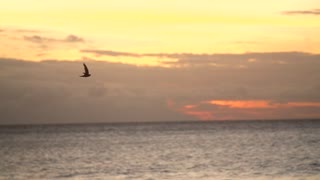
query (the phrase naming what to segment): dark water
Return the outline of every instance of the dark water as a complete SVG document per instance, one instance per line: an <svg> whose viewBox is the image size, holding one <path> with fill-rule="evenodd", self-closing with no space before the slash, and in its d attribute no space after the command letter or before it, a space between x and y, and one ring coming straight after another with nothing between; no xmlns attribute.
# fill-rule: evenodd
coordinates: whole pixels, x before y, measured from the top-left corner
<svg viewBox="0 0 320 180"><path fill-rule="evenodd" d="M32 126L0 126L0 179L150 179L264 179L320 179L320 121L300 120L302 121L252 121L230 122L184 123L97 124L81 125L54 125Z"/></svg>

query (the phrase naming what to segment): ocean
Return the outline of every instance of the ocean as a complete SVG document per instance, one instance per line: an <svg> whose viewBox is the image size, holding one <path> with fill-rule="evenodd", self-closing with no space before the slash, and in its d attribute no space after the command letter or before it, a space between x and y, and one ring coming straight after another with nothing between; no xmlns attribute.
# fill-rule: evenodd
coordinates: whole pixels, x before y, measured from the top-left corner
<svg viewBox="0 0 320 180"><path fill-rule="evenodd" d="M184 179L243 180L247 179L264 180L282 179L287 180L320 180L320 120L284 120L282 121L230 121L196 122L156 123L88 124L70 125L38 125L0 126L0 179L11 180L35 180L42 179L81 180L88 179L93 180L134 179L141 180Z"/></svg>

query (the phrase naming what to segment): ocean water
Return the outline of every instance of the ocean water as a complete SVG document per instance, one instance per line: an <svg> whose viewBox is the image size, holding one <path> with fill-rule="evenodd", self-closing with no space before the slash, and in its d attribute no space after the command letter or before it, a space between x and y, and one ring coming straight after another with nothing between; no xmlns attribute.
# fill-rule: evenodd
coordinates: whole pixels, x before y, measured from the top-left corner
<svg viewBox="0 0 320 180"><path fill-rule="evenodd" d="M320 121L312 120L295 121L252 121L173 123L101 124L66 125L0 126L0 179L17 179L21 180L32 179L60 179L64 180L75 179L105 179L109 180L126 179L152 180L159 179L215 179L219 180L248 179L266 180L281 179L289 180L293 179L300 180L307 179L320 180Z"/></svg>

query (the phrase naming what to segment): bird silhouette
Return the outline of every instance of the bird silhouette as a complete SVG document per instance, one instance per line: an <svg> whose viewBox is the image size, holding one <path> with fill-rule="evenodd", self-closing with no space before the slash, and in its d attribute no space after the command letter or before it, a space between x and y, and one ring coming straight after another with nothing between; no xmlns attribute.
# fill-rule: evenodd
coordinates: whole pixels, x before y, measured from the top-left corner
<svg viewBox="0 0 320 180"><path fill-rule="evenodd" d="M91 75L89 72L88 68L85 63L83 63L84 69L83 75L79 77L90 77Z"/></svg>

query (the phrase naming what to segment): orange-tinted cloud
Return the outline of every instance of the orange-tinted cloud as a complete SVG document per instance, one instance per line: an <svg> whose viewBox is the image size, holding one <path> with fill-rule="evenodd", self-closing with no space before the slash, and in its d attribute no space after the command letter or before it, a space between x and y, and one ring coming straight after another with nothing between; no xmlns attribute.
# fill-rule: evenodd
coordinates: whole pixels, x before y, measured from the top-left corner
<svg viewBox="0 0 320 180"><path fill-rule="evenodd" d="M172 110L183 114L195 117L198 119L203 120L210 120L214 118L213 112L204 110L200 110L196 108L198 108L198 105L192 105L192 104L181 106L183 107L178 106L177 103L170 99L168 99L167 102L167 107Z"/></svg>
<svg viewBox="0 0 320 180"><path fill-rule="evenodd" d="M274 108L278 105L277 104L273 104L268 101L262 100L256 100L242 101L238 101L220 100L214 100L206 102L213 105L223 106L227 106L231 108Z"/></svg>
<svg viewBox="0 0 320 180"><path fill-rule="evenodd" d="M296 102L278 103L274 102L265 100L241 100L237 101L223 100L213 100L211 101L207 101L207 103L214 105L222 106L226 106L230 108L250 109L259 109L278 108L282 108L301 107L320 107L320 102Z"/></svg>
<svg viewBox="0 0 320 180"><path fill-rule="evenodd" d="M299 118L303 117L310 118L315 118L320 117L320 113L314 113L315 109L320 109L320 102L275 102L267 100L212 100L208 101L203 101L198 103L192 104L183 105L179 107L174 106L170 106L170 108L178 112L195 117L200 120L225 120L248 119L260 119L293 118ZM308 110L299 111L297 108L307 108ZM172 102L169 104L173 104L173 101Z"/></svg>
<svg viewBox="0 0 320 180"><path fill-rule="evenodd" d="M184 109L192 109L197 107L197 105L186 105L185 104Z"/></svg>
<svg viewBox="0 0 320 180"><path fill-rule="evenodd" d="M287 103L287 106L290 107L320 107L320 102L291 102Z"/></svg>

